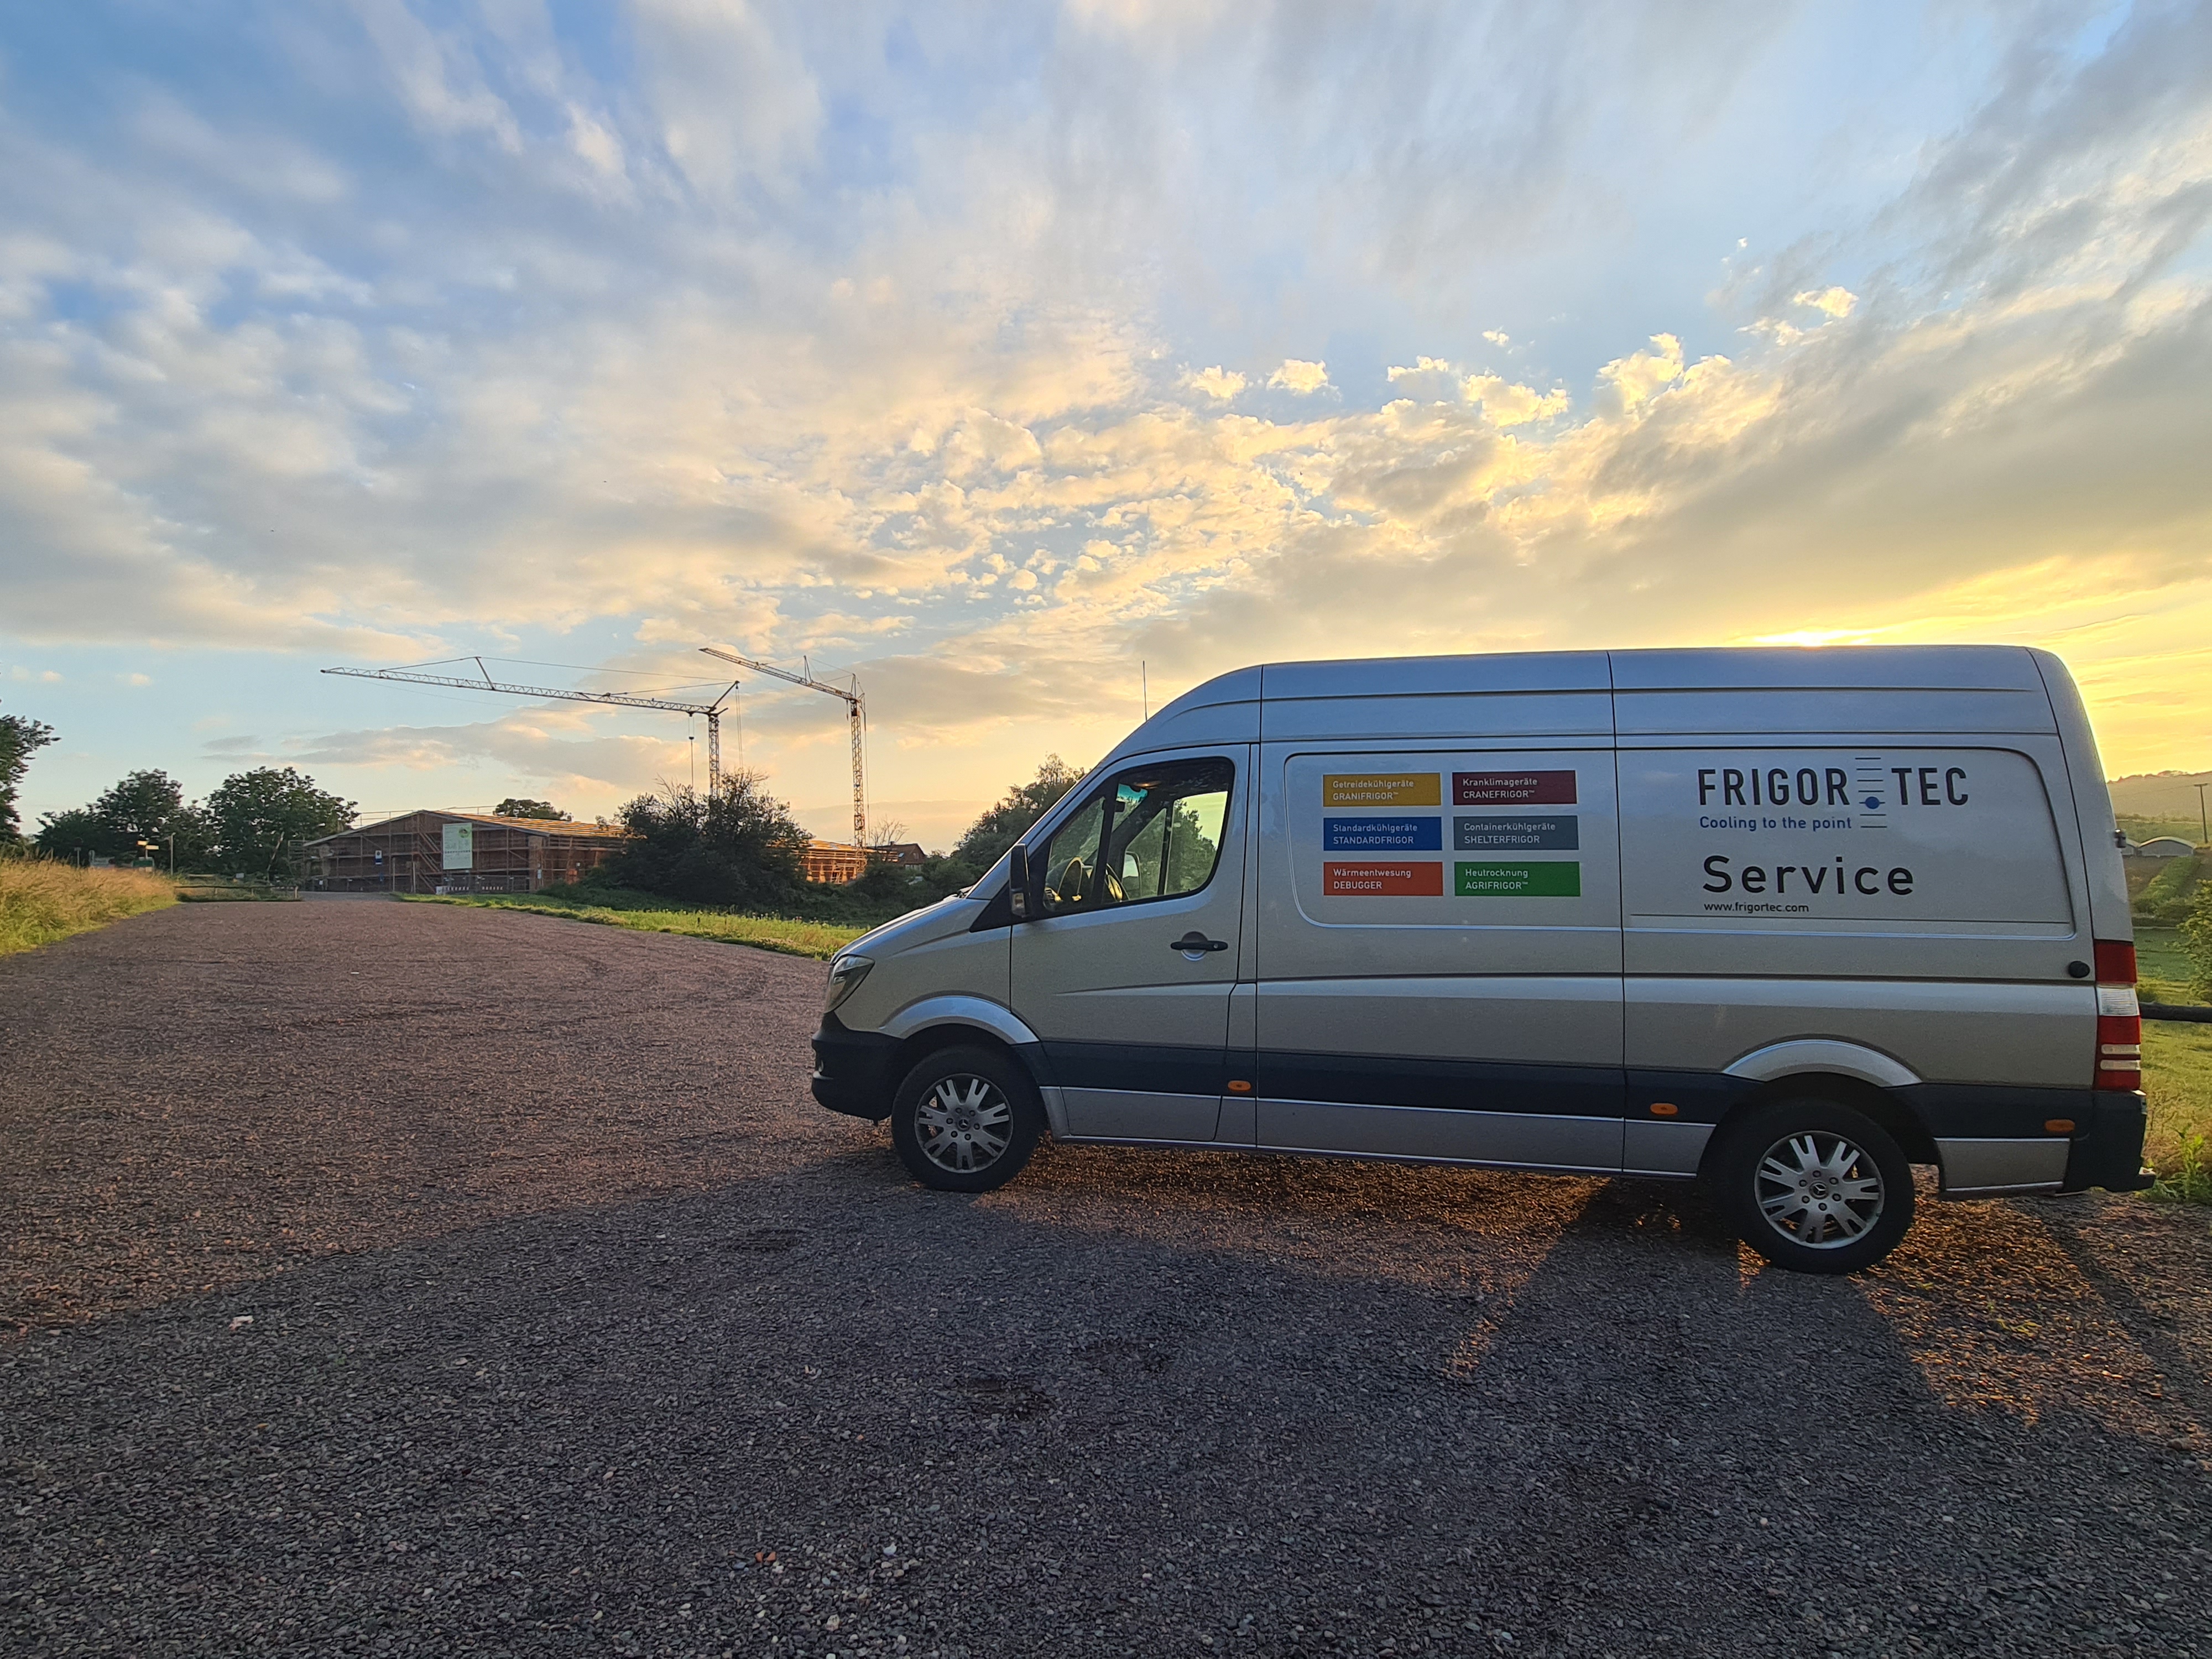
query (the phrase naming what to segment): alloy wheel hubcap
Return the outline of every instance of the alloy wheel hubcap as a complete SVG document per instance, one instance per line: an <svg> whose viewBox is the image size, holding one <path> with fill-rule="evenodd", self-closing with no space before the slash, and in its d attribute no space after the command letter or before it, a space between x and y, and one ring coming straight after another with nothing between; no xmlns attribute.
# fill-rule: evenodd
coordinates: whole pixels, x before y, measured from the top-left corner
<svg viewBox="0 0 2212 1659"><path fill-rule="evenodd" d="M1775 1143L1762 1158L1755 1179L1755 1194L1761 1212L1777 1232L1788 1240L1813 1249L1834 1249L1856 1242L1873 1228L1882 1214L1885 1197L1881 1176L1871 1157L1848 1139L1825 1130L1797 1133Z"/></svg>
<svg viewBox="0 0 2212 1659"><path fill-rule="evenodd" d="M918 1141L925 1156L937 1166L954 1173L975 1173L994 1164L1011 1144L1012 1108L1002 1091L988 1079L970 1074L956 1074L936 1082L917 1105L915 1123Z"/></svg>

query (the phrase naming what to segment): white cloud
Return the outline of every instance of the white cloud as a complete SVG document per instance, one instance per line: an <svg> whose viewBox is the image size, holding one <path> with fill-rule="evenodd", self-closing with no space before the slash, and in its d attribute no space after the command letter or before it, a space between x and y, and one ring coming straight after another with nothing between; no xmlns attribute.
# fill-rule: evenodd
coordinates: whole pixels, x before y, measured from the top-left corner
<svg viewBox="0 0 2212 1659"><path fill-rule="evenodd" d="M1185 373L1182 383L1213 400L1225 403L1238 396L1248 382L1242 374L1225 370L1218 365L1199 371Z"/></svg>
<svg viewBox="0 0 2212 1659"><path fill-rule="evenodd" d="M1556 416L1566 412L1571 400L1564 387L1540 393L1529 386L1512 383L1495 375L1477 374L1468 377L1461 387L1467 402L1481 405L1486 416L1499 428L1512 428Z"/></svg>
<svg viewBox="0 0 2212 1659"><path fill-rule="evenodd" d="M1309 395L1327 388L1330 384L1325 363L1286 358L1269 378L1267 385L1304 395Z"/></svg>
<svg viewBox="0 0 2212 1659"><path fill-rule="evenodd" d="M422 128L441 137L483 132L502 149L514 154L521 149L520 130L508 105L484 84L480 66L471 46L454 32L434 29L415 15L403 0L361 0L355 11L410 112Z"/></svg>
<svg viewBox="0 0 2212 1659"><path fill-rule="evenodd" d="M767 174L793 152L810 143L822 118L819 94L808 68L788 50L763 9L741 0L644 0L635 8L635 26L646 93L659 119L660 137L667 153L695 189L723 198L746 179Z"/></svg>
<svg viewBox="0 0 2212 1659"><path fill-rule="evenodd" d="M1440 400L1458 395L1461 378L1453 365L1447 361L1420 355L1412 365L1393 365L1387 369L1387 379L1394 388L1418 399Z"/></svg>
<svg viewBox="0 0 2212 1659"><path fill-rule="evenodd" d="M1824 289L1800 291L1793 296L1792 303L1820 310L1832 319L1839 319L1849 317L1857 302L1857 296L1842 287L1831 285Z"/></svg>
<svg viewBox="0 0 2212 1659"><path fill-rule="evenodd" d="M1599 374L1624 410L1632 414L1649 404L1658 393L1681 378L1685 369L1680 340L1670 333L1651 336L1651 350L1637 352L1607 363Z"/></svg>

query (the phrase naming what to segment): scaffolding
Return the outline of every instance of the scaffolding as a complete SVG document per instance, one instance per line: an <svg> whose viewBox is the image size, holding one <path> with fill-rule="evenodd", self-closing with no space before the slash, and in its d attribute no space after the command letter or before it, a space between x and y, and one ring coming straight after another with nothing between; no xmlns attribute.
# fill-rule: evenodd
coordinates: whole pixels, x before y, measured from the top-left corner
<svg viewBox="0 0 2212 1659"><path fill-rule="evenodd" d="M322 837L306 843L306 884L313 890L337 892L445 893L529 893L553 884L573 883L621 852L630 834L619 827L540 819L507 819L487 814L423 810ZM470 868L447 870L446 858L447 827L464 823L471 827Z"/></svg>

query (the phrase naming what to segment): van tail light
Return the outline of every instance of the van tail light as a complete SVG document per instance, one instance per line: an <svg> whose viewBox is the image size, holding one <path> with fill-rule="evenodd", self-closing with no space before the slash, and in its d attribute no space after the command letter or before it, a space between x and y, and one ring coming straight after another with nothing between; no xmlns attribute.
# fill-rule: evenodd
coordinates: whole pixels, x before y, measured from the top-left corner
<svg viewBox="0 0 2212 1659"><path fill-rule="evenodd" d="M2136 947L2131 941L2096 940L2094 945L2095 981L2100 985L2122 985L2132 988L2138 981Z"/></svg>
<svg viewBox="0 0 2212 1659"><path fill-rule="evenodd" d="M2094 1088L2130 1092L2142 1087L2142 1019L2136 988L2136 968L2135 948L2131 942L2098 940L2094 945L2098 1008L2097 1030L2097 1058Z"/></svg>

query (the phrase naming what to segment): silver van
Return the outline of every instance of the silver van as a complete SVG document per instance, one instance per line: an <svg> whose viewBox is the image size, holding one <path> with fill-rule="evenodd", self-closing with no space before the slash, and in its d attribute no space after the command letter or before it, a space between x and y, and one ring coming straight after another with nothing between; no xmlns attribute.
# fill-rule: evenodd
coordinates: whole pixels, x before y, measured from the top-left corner
<svg viewBox="0 0 2212 1659"><path fill-rule="evenodd" d="M981 1192L1014 1176L1047 1129L1058 1140L1389 1159L1705 1182L1747 1243L1782 1267L1838 1273L1881 1260L1911 1224L1914 1164L1934 1165L1947 1198L2139 1188L2144 1120L2132 932L2114 819L2088 721L2068 670L2050 653L2008 647L1571 652L1270 665L1226 673L1177 699L1133 732L972 890L866 934L833 962L811 1088L823 1106L891 1123L896 1150L928 1186Z"/></svg>

